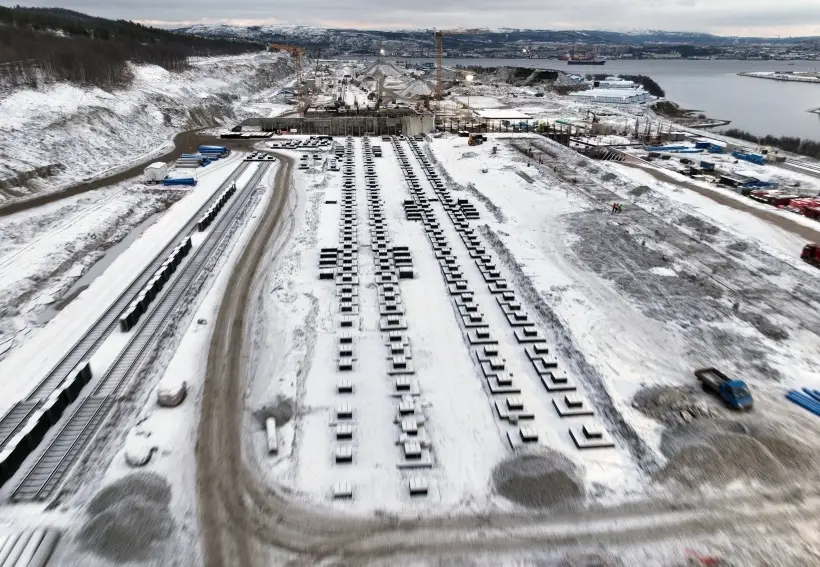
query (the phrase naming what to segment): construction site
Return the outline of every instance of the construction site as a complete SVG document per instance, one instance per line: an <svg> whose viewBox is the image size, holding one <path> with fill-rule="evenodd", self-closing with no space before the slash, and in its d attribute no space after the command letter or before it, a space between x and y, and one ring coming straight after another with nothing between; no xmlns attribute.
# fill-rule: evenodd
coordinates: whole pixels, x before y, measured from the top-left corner
<svg viewBox="0 0 820 567"><path fill-rule="evenodd" d="M261 64L288 62L288 75L237 102L234 122L202 133L195 151L147 166L142 177L42 204L0 203L1 329L17 329L0 352L0 565L485 566L595 567L802 566L818 564L820 388L820 226L811 211L820 208L820 164L674 123L651 111L637 85L614 77L605 87L630 91L586 101L561 89L579 80L564 74L530 74L517 85L510 69L452 69L444 65L446 36L475 30L436 31L438 57L433 67L387 60L327 60L293 45L271 45ZM52 267L77 263L85 240L113 252L67 276ZM125 240L96 240L121 218L135 223ZM135 193L143 204L114 207Z"/></svg>

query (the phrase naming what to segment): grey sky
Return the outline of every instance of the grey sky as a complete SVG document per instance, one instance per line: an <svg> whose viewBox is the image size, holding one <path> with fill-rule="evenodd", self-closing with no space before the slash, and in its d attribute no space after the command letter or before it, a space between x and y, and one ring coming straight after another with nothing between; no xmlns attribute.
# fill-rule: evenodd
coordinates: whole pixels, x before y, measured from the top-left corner
<svg viewBox="0 0 820 567"><path fill-rule="evenodd" d="M59 6L105 17L131 19L164 26L197 23L229 23L243 25L283 23L346 27L402 28L499 27L546 29L604 29L624 31L638 29L655 29L708 32L726 35L760 35L767 36L820 35L820 0L374 0L174 0L69 0ZM54 1L24 2L28 5L54 6Z"/></svg>

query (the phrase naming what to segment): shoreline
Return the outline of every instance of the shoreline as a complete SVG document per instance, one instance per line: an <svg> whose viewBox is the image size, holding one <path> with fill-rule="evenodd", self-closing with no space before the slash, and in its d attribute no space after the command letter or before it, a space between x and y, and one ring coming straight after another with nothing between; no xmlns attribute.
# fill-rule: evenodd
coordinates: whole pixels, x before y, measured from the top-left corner
<svg viewBox="0 0 820 567"><path fill-rule="evenodd" d="M768 72L741 72L736 74L739 76L761 79L772 80L784 82L794 82L816 84L820 84L820 73L816 76L810 76L796 75L792 72L785 72L772 71Z"/></svg>

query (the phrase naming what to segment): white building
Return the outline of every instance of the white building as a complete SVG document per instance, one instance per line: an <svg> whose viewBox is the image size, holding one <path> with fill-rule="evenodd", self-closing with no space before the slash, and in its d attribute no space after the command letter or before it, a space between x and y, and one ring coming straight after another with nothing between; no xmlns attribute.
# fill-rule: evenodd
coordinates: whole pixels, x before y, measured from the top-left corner
<svg viewBox="0 0 820 567"><path fill-rule="evenodd" d="M604 80L598 82L600 88L605 89L637 89L641 86L632 81L621 79L617 77L609 77Z"/></svg>
<svg viewBox="0 0 820 567"><path fill-rule="evenodd" d="M160 183L168 174L168 166L162 162L155 162L146 167L144 171L144 179L146 183Z"/></svg>
<svg viewBox="0 0 820 567"><path fill-rule="evenodd" d="M589 90L572 93L569 95L579 101L593 103L620 104L628 104L643 103L650 99L649 93L643 90L633 89L615 89L595 88Z"/></svg>

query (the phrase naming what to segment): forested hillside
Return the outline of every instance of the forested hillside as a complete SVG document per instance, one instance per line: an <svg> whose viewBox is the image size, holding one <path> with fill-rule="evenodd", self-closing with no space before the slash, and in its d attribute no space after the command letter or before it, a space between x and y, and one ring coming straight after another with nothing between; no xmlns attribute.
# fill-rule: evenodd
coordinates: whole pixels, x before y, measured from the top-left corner
<svg viewBox="0 0 820 567"><path fill-rule="evenodd" d="M259 44L231 39L205 38L179 34L122 20L113 21L58 8L0 7L0 87L34 86L55 81L66 81L103 87L122 86L132 80L127 62L154 64L172 71L186 68L188 56L199 56L243 53L263 49Z"/></svg>

